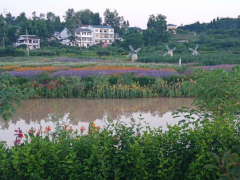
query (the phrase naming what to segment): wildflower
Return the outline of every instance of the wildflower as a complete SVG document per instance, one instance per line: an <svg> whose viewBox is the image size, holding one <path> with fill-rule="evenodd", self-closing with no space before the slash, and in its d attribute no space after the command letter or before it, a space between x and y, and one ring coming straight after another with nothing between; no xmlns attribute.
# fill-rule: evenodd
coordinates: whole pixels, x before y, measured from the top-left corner
<svg viewBox="0 0 240 180"><path fill-rule="evenodd" d="M100 126L96 127L99 129L100 129Z"/></svg>
<svg viewBox="0 0 240 180"><path fill-rule="evenodd" d="M72 127L71 125L69 131L72 131L73 130Z"/></svg>
<svg viewBox="0 0 240 180"><path fill-rule="evenodd" d="M84 132L85 128L83 125L80 130L82 134Z"/></svg>
<svg viewBox="0 0 240 180"><path fill-rule="evenodd" d="M23 138L23 133L21 129L20 128L17 130L14 131L18 133L14 134L16 136L18 137L16 138Z"/></svg>
<svg viewBox="0 0 240 180"><path fill-rule="evenodd" d="M32 127L29 131L30 134L34 134L36 131L36 129Z"/></svg>
<svg viewBox="0 0 240 180"><path fill-rule="evenodd" d="M95 127L96 124L94 123L93 122L92 127Z"/></svg>
<svg viewBox="0 0 240 180"><path fill-rule="evenodd" d="M46 133L51 131L51 127L49 126L47 127L46 127L44 132Z"/></svg>
<svg viewBox="0 0 240 180"><path fill-rule="evenodd" d="M41 132L40 130L40 128L37 133L39 136Z"/></svg>

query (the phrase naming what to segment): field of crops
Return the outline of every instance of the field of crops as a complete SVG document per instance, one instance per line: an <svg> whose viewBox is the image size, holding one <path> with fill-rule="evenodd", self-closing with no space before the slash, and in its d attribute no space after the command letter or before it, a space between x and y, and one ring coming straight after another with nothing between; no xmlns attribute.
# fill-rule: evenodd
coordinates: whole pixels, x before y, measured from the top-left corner
<svg viewBox="0 0 240 180"><path fill-rule="evenodd" d="M230 64L240 64L240 54L235 54L228 52L199 52L202 54L195 56L188 54L174 54L174 56L173 57L167 56L163 56L162 54L158 53L154 53L146 55L140 56L138 60L138 62L147 63L178 63L180 58L183 64L186 63L194 63L202 65L211 65Z"/></svg>

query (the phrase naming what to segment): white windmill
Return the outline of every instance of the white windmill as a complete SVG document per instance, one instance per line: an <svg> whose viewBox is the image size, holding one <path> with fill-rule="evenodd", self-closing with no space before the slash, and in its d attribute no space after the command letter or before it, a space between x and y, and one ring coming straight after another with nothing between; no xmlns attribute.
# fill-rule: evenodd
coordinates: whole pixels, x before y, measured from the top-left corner
<svg viewBox="0 0 240 180"><path fill-rule="evenodd" d="M128 54L127 57L128 57L132 56L131 60L133 63L136 59L137 61L137 52L141 50L141 48L139 48L135 50L133 49L131 45L129 45L129 47L131 51L132 52Z"/></svg>
<svg viewBox="0 0 240 180"><path fill-rule="evenodd" d="M167 44L166 47L168 51L167 52L163 54L163 56L170 55L168 56L173 56L173 51L177 49L176 48L175 46L174 48L170 50Z"/></svg>
<svg viewBox="0 0 240 180"><path fill-rule="evenodd" d="M199 54L197 50L199 46L200 45L196 45L195 49L189 48L190 51L192 51L192 55L199 55L200 53Z"/></svg>

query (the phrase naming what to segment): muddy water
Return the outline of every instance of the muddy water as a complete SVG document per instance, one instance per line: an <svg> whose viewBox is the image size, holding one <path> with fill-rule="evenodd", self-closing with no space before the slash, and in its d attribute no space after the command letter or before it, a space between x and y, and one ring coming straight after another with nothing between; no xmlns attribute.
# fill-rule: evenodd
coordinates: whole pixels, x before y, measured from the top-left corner
<svg viewBox="0 0 240 180"><path fill-rule="evenodd" d="M88 126L89 122L93 121L98 125L103 126L109 119L114 122L118 121L133 122L139 122L139 114L148 123L149 123L151 127L157 127L162 126L164 130L167 124L175 124L183 118L173 118L171 114L178 109L182 108L183 106L190 107L194 99L186 98L148 98L143 99L136 99L132 100L122 99L98 99L94 100L82 99L49 99L29 100L23 101L21 107L17 108L17 112L10 120L6 121L0 119L0 139L11 145L14 140L14 130L20 127L25 133L32 127L38 129L40 125L44 128L49 125L53 128L51 129L54 130L55 122L60 119L64 123L70 123L73 127L73 129L80 129L81 125Z"/></svg>

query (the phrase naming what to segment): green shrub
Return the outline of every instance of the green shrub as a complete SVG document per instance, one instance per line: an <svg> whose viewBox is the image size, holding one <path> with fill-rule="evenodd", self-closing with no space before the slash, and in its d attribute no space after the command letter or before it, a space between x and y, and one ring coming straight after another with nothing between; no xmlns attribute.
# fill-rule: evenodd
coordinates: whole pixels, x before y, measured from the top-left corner
<svg viewBox="0 0 240 180"><path fill-rule="evenodd" d="M197 180L215 180L220 177L221 171L217 169L210 170L202 168L207 164L213 164L215 160L210 153L223 154L225 150L230 150L234 153L240 153L239 145L240 141L237 137L239 132L240 124L228 119L216 119L212 122L206 118L200 121L181 122L181 124L172 126L167 125L167 130L163 131L162 127L151 129L148 125L145 129L142 125L135 124L127 125L121 121L114 124L108 124L105 128L99 129L95 124L90 123L89 127L84 134L79 131L72 130L68 127L57 127L57 132L50 132L48 127L46 133L42 132L33 134L29 133L25 137L27 138L22 145L8 149L4 144L0 143L0 175L1 179L101 179L151 179L188 180L192 179Z"/></svg>
<svg viewBox="0 0 240 180"><path fill-rule="evenodd" d="M14 56L19 57L27 56L27 51L23 49L16 49L14 53Z"/></svg>

